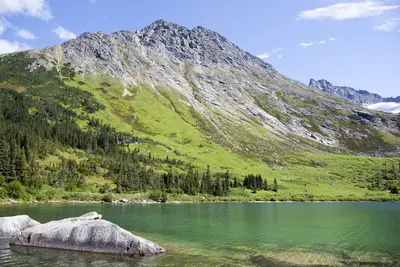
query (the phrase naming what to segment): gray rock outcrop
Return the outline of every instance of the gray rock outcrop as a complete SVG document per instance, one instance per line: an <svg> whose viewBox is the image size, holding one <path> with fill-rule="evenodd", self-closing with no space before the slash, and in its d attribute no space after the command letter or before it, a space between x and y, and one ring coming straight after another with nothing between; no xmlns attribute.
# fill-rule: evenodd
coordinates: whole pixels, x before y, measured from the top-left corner
<svg viewBox="0 0 400 267"><path fill-rule="evenodd" d="M336 86L327 81L323 79L319 80L310 79L309 86L320 90L332 95L339 97L346 100L351 103L357 105L365 106L381 102L395 102L400 103L400 96L394 97L388 97L386 98L374 93L369 92L365 90L357 90L353 88L346 86Z"/></svg>
<svg viewBox="0 0 400 267"><path fill-rule="evenodd" d="M32 219L27 215L20 215L16 216L4 217L0 218L0 238L5 238L3 239L11 238L26 229L37 225L40 225L40 223Z"/></svg>
<svg viewBox="0 0 400 267"><path fill-rule="evenodd" d="M368 105L380 102L385 102L384 98L377 94L369 92L365 90L357 90L353 88L345 86L335 86L329 82L323 79L319 80L310 79L309 86L318 89L327 93L344 99L353 104L358 105Z"/></svg>
<svg viewBox="0 0 400 267"><path fill-rule="evenodd" d="M100 219L102 215L92 212L79 217L63 219L64 220L53 221L43 224L36 223L19 232L15 232L11 240L10 245L63 249L79 251L95 252L115 254L137 257L164 253L166 250L153 242L137 236L108 221ZM26 218L30 218L25 215L14 217Z"/></svg>

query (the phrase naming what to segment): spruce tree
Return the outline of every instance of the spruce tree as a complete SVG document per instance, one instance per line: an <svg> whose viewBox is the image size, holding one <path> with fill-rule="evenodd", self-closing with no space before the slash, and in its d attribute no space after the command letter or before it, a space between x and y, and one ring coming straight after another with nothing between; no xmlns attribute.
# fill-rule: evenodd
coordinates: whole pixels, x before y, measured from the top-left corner
<svg viewBox="0 0 400 267"><path fill-rule="evenodd" d="M225 184L224 190L225 194L228 194L229 192L229 185L230 187L229 183L230 175L229 176L229 171L227 170L225 174L225 182L224 186Z"/></svg>
<svg viewBox="0 0 400 267"><path fill-rule="evenodd" d="M237 177L234 177L234 180L233 187L236 188L238 187L238 184Z"/></svg>
<svg viewBox="0 0 400 267"><path fill-rule="evenodd" d="M205 192L209 194L212 194L212 185L211 174L210 167L211 166L207 165L207 170L205 174Z"/></svg>
<svg viewBox="0 0 400 267"><path fill-rule="evenodd" d="M267 179L265 179L263 185L263 190L268 190L268 184Z"/></svg>
<svg viewBox="0 0 400 267"><path fill-rule="evenodd" d="M274 182L273 191L277 192L278 190L278 184L276 178L274 178Z"/></svg>
<svg viewBox="0 0 400 267"><path fill-rule="evenodd" d="M222 194L222 188L220 176L218 174L215 185L214 194L216 196L221 196Z"/></svg>

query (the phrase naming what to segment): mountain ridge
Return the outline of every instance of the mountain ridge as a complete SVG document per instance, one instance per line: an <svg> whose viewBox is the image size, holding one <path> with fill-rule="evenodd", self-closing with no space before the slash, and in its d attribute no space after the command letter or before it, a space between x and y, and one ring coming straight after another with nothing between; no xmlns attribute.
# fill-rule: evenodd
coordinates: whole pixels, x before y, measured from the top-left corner
<svg viewBox="0 0 400 267"><path fill-rule="evenodd" d="M329 126L321 127L324 123L321 116L325 110L337 110L338 103L322 94L315 94L314 90L277 72L271 65L243 50L218 33L199 26L191 29L163 20L158 20L137 32L121 31L108 34L100 33L85 33L75 39L56 46L30 52L29 57L36 59L30 66L31 70L43 65L47 69L55 68L59 71L66 63L83 78L98 75L112 77L120 81L124 88L121 92L122 96L133 95L129 88L149 84L156 91L163 87L172 88L182 94L185 102L207 119L228 142L231 148L235 147L236 137L231 138L230 128L234 119L241 121L246 129L265 143L271 143L248 120L254 120L261 124L264 129L283 142L288 141L297 146L292 137L311 140L311 150L318 146L315 142L330 147L343 147L342 139L351 138L350 130L345 133L348 137L338 134L339 124L345 124L348 118L338 116L334 118L339 120L335 128ZM397 131L397 123L394 118L382 123L379 115L374 115L378 118L364 123L390 134ZM364 121L352 107L339 102L339 108L357 116L359 121Z"/></svg>
<svg viewBox="0 0 400 267"><path fill-rule="evenodd" d="M323 91L327 93L344 99L356 105L370 105L375 104L381 102L400 102L400 96L394 97L383 97L378 94L374 93L370 93L369 91L363 90L358 90L351 87L345 86L335 86L331 83L325 79L315 80L312 77L309 82L309 86Z"/></svg>

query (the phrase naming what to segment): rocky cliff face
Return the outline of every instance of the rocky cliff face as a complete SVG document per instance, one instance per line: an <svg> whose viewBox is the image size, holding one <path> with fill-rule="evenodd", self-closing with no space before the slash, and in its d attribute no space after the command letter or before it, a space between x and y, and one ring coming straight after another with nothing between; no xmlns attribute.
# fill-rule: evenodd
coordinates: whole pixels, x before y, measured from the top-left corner
<svg viewBox="0 0 400 267"><path fill-rule="evenodd" d="M400 102L400 96L396 97L391 97L385 98L377 94L369 92L365 90L357 90L353 88L345 86L335 86L326 80L323 79L319 80L310 79L309 86L318 89L327 93L344 99L355 105L366 106L374 104L381 102Z"/></svg>
<svg viewBox="0 0 400 267"><path fill-rule="evenodd" d="M325 81L312 81L311 86L323 90L321 92L281 75L271 65L244 51L216 32L200 27L191 30L173 23L159 20L137 32L122 31L109 34L99 33L85 33L75 39L59 45L29 52L29 57L36 60L28 67L32 71L41 65L49 69L56 68L62 78L62 69L67 66L75 71L82 80L98 77L116 79L121 83L121 97L134 96L134 88L148 86L156 92L166 88L171 91L177 90L182 97L179 101L189 106L210 122L230 149L251 149L251 145L259 153L279 144L283 145L324 149L330 147L348 148L354 137L367 141L378 130L390 135L399 131L396 118L376 114L370 120L362 122L363 118L359 117L350 104L340 103L323 92L347 97L353 104L374 103L381 97L349 88L335 87ZM250 142L248 136L257 140L257 144ZM355 124L348 123L355 119Z"/></svg>

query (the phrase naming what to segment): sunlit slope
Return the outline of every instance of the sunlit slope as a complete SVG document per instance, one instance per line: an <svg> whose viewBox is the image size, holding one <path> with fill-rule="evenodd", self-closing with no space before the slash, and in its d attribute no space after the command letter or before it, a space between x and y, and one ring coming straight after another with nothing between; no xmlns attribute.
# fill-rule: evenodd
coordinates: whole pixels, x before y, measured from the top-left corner
<svg viewBox="0 0 400 267"><path fill-rule="evenodd" d="M388 191L368 190L372 178L384 168L399 164L397 159L347 155L345 149L327 146L306 138L302 138L296 135L281 135L269 130L251 113L241 115L240 119L236 119L212 104L204 104L202 111L194 108L190 100L177 89L171 86L155 86L151 84L139 84L135 86L126 86L117 79L104 75L82 75L77 73L66 63L59 69L54 68L47 70L41 67L28 72L27 68L32 62L24 52L1 57L1 90L11 90L30 97L35 100L35 106L30 107L30 114L34 117L36 110L42 109L41 100L47 99L61 104L65 111L74 113L73 120L82 130L89 131L91 118L100 119L102 123L110 125L120 132L125 132L142 138L138 141L120 146L124 149L137 150L152 157L173 159L192 164L197 170L204 171L209 164L214 172L224 172L228 170L232 176L241 179L250 172L260 174L271 183L276 178L279 182L279 193L267 191L254 194L248 191L234 190L234 194L238 200L252 199L263 200L278 196L282 199L312 199L316 196L348 199L352 198L359 199L376 196L385 197L389 196ZM309 115L304 118L310 128L318 132L323 121L331 120L335 127L351 129L365 135L365 139L345 137L343 139L353 152L364 152L364 144L369 150L390 147L398 143L399 137L377 129L356 119L352 120L348 110L332 110L316 116ZM64 158L71 158L78 161L89 160L97 160L101 156L65 146L56 145L50 156L37 159L44 171ZM318 106L318 102L299 99L291 94L277 94L283 101L302 110L307 110ZM107 183L114 184L115 178L106 170L100 170L97 175L89 175L86 182L101 184ZM284 122L289 119L271 103L258 98L258 105ZM185 168L164 163L153 167L159 172L165 172L172 169L177 172L185 172Z"/></svg>

